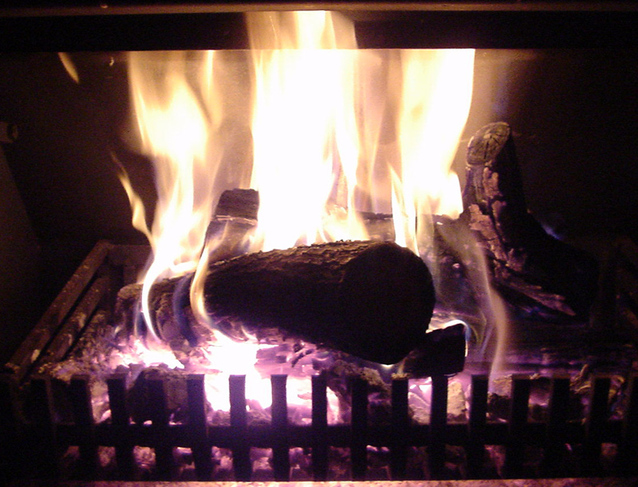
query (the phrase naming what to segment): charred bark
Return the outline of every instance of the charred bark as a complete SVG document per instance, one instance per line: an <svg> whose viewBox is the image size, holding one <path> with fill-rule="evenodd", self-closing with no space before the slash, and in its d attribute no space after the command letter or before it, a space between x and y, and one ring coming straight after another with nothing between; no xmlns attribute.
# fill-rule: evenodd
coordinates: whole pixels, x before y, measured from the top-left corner
<svg viewBox="0 0 638 487"><path fill-rule="evenodd" d="M373 362L390 364L400 361L411 351L426 341L426 332L434 307L434 290L429 270L420 258L408 250L390 242L350 242L331 243L249 254L210 264L204 284L204 298L207 312L215 323L231 335L240 334L242 328L250 332L274 327L282 337L294 337L339 350ZM192 276L157 282L151 290L150 305L153 320L161 334L170 335L176 328L192 342L194 326L188 295ZM139 295L139 288L121 290L118 306L119 320L124 323L136 322L134 301Z"/></svg>
<svg viewBox="0 0 638 487"><path fill-rule="evenodd" d="M587 315L595 296L597 284L597 265L595 260L584 252L547 234L540 224L528 211L524 196L522 180L510 128L507 123L500 122L487 125L477 132L470 141L467 152L466 183L463 194L464 212L463 216L485 250L494 282L499 290L514 307L542 314L554 314L583 317Z"/></svg>

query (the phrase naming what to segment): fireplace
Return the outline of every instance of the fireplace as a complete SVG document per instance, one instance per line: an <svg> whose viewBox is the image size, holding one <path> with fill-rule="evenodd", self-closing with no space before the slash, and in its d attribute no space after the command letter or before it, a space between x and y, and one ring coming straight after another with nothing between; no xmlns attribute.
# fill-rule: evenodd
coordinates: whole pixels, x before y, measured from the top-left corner
<svg viewBox="0 0 638 487"><path fill-rule="evenodd" d="M559 269L551 267L550 283L564 273L585 302L568 301L572 314L547 306L547 294L564 298L567 292L545 293L492 271L499 294L515 312L514 341L499 354L500 370L492 370L495 351L488 327L482 341L469 337L469 355L457 356L466 336L457 320L468 320L466 280L440 278L432 263L445 267L448 248L428 260L439 295L445 286L446 313L435 310L435 320L448 321L452 353L437 342L426 350L437 358L415 359L426 371L353 359L340 341L321 338L337 355L282 342L267 358L260 387L267 397L256 406L249 373L228 371L222 387L210 387L205 369L174 373L171 365L138 365L62 369L73 356L95 347L91 363L114 358L97 340L122 304L122 289L133 289L150 253L147 239L131 225L130 194L123 189L122 170L151 215L158 193L149 156L136 149L130 115L135 109L129 85L132 50L138 52L145 73L160 61L157 51L191 52L184 65L211 48L241 77L232 105L241 106L248 50L254 41L246 24L246 12L263 10L256 4L137 5L7 7L0 15L2 90L0 125L7 196L2 206L10 237L6 242L3 296L7 303L1 412L3 480L315 480L392 480L579 477L579 482L632 482L637 474L632 461L636 451L636 281L638 274L633 136L637 125L633 80L638 62L638 40L632 30L638 11L631 3L469 3L322 4L352 22L357 47L376 56L383 76L390 80L401 50L474 48L472 101L451 165L461 179L466 216L472 205L480 209L487 181L511 181L515 196L505 187L469 224L492 256L509 247L491 247L481 216L489 215L499 228L531 210L535 237L528 241L530 253L562 241ZM222 226L240 234L258 225L251 192L230 191L212 216L212 234ZM231 191L258 135L237 113L239 125L222 127L223 136L231 140L225 176ZM364 222L376 239L398 231L386 228L400 213L389 202L364 209ZM595 273L570 274L566 261L581 263L581 252L598 267L593 294L583 282ZM486 140L498 142L490 179L477 176L474 156L492 164ZM499 220L493 203L501 198L513 209L522 194L521 213ZM302 378L304 406L289 399L303 366L313 370ZM268 5L268 11L314 10L313 4ZM455 217L436 217L439 237L454 226ZM236 259L246 249L228 244ZM456 270L461 259L457 253L448 268ZM141 324L140 336L154 332ZM164 138L181 130L177 123Z"/></svg>

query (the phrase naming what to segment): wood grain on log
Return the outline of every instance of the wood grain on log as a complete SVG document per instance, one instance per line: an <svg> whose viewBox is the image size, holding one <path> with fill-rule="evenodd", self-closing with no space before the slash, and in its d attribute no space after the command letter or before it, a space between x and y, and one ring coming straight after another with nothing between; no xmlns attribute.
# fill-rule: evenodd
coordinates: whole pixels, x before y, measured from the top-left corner
<svg viewBox="0 0 638 487"><path fill-rule="evenodd" d="M398 362L425 340L425 335L433 310L435 298L431 275L423 261L409 250L390 242L344 241L249 254L210 264L205 281L204 294L208 314L217 322L229 321L240 322L247 330L272 327L280 330L282 334L337 349L370 361L389 364ZM192 276L157 282L151 290L150 307L161 334L162 323L178 321L177 327L186 335L194 328L188 302L188 291ZM122 289L118 310L119 319L131 323L135 318L131 299L138 293Z"/></svg>

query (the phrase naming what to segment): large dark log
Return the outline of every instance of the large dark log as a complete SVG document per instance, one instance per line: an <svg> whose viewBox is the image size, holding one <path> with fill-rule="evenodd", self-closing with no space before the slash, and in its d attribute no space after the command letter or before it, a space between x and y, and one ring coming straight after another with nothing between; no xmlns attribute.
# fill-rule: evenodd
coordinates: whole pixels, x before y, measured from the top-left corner
<svg viewBox="0 0 638 487"><path fill-rule="evenodd" d="M549 235L535 218L529 213L523 191L523 185L510 127L507 123L499 122L487 125L478 131L470 141L467 153L467 178L463 196L465 218L486 252L494 283L511 304L520 309L539 310L542 315L553 312L564 315L584 317L588 314L597 290L597 262L588 254Z"/></svg>
<svg viewBox="0 0 638 487"><path fill-rule="evenodd" d="M250 332L270 327L278 329L282 334L337 349L370 361L389 364L399 362L412 350L426 343L426 332L434 307L434 290L429 270L420 258L408 250L390 242L349 241L331 243L249 254L211 264L205 280L204 293L207 312L222 329L225 323L239 323ZM151 290L150 305L153 320L161 334L167 335L166 328L176 325L186 337L194 329L188 296L192 276L155 283ZM119 320L130 323L136 320L131 302L139 292L130 288L121 291L118 307Z"/></svg>

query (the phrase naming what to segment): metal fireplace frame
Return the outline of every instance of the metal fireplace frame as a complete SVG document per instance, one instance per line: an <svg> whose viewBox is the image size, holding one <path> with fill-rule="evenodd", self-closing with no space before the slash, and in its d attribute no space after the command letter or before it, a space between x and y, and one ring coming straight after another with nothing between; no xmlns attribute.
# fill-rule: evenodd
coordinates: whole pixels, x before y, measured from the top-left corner
<svg viewBox="0 0 638 487"><path fill-rule="evenodd" d="M362 48L521 48L637 47L638 41L634 27L638 19L638 6L630 0L613 1L536 1L475 1L333 2L208 2L196 0L188 3L170 2L155 4L143 0L132 5L119 1L96 4L70 0L19 2L15 0L0 10L0 52L31 51L97 51L191 49L245 49L249 44L241 13L250 10L299 10L320 9L340 11L354 21L358 44Z"/></svg>
<svg viewBox="0 0 638 487"><path fill-rule="evenodd" d="M232 448L235 458L236 479L250 481L249 447L272 447L275 479L288 480L288 448L292 446L312 447L314 478L319 481L327 477L327 451L331 446L350 447L353 479L364 480L367 444L389 447L393 479L403 479L408 447L428 446L433 477L442 470L445 444L465 446L470 478L480 477L484 444L504 445L508 477L524 476L522 451L528 446L541 446L549 451L564 442L583 445L582 474L589 476L601 475L599 457L601 443L619 444L619 475L638 477L638 376L630 376L630 403L623 421L609 420L609 376L595 377L589 413L584 422L568 422L569 377L553 376L548 422L528 422L529 397L532 378L523 375L514 377L509 421L502 423L487 422L487 376L473 376L469 421L461 424L447 424L447 377L433 377L431 424L412 425L408 416L407 381L398 379L392 382L391 424L385 425L368 424L366 382L353 381L353 423L335 426L326 424L326 378L312 378L313 420L309 427L288 424L285 376L273 376L273 424L259 427L248 425L243 377L230 379L231 426L211 426L205 424L203 379L200 375L187 377L189 417L185 424L169 424L163 382L152 383L151 393L158 406L151 424L130 424L125 398L125 378L115 375L108 381L112 422L95 425L91 411L89 379L83 375L73 378L69 389L74 418L72 424L57 421L50 378L30 375L40 361L61 358L80 335L93 313L143 265L147 249L98 243L3 370L0 384L0 468L6 472L5 479L56 478L59 468L58 452L70 445L79 447L83 478L89 480L95 475L98 446L114 446L124 479L134 472L130 451L135 445L154 447L158 460L157 479L172 479L170 453L176 445L192 448L198 479L210 479L210 447ZM300 3L230 2L151 5L142 1L133 7L116 1L103 6L76 2L40 2L27 6L17 1L0 9L0 52L153 50L158 49L241 49L249 47L241 13L247 10L331 9L343 12L354 20L358 42L361 48L638 48L638 3L630 1L394 2L342 2ZM28 380L39 405L29 421L21 415L19 387ZM560 476L559 466L547 464L542 475ZM630 285L625 294L635 300Z"/></svg>

